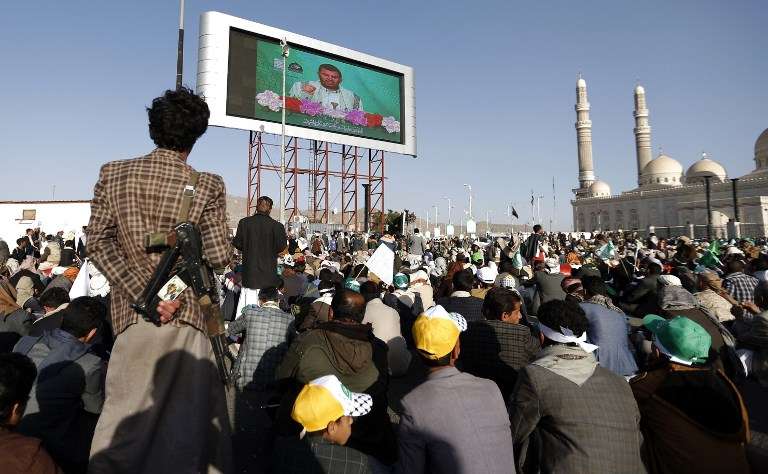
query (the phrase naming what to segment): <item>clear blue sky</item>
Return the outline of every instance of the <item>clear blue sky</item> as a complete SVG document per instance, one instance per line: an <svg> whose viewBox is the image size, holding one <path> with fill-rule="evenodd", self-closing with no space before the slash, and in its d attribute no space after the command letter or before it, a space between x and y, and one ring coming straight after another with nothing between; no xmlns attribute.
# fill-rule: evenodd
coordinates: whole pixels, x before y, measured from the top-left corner
<svg viewBox="0 0 768 474"><path fill-rule="evenodd" d="M558 209L555 227L571 228L570 191L577 184L576 138L573 124L576 74L581 71L587 81L592 109L594 158L597 176L611 184L614 193L631 187L636 179L631 95L637 78L647 88L654 154L659 147L688 167L704 150L725 166L730 176L740 176L753 169L753 141L768 124L768 33L768 4L764 1L685 0L625 1L385 1L187 1L184 83L195 86L198 18L202 11L218 10L413 66L415 70L419 159L389 154L386 207L415 209L419 215L438 202L443 220L447 209L441 196L451 196L457 208L453 220L466 207L463 183L473 184L475 217L484 219L488 208L499 222L509 201L517 201L522 220L528 219L531 187L545 195L542 214L550 216L552 176L556 176ZM5 2L0 17L0 85L0 164L5 172L0 199L48 199L55 183L57 198L89 198L101 163L136 156L153 149L146 130L145 105L174 83L178 1L72 1ZM230 194L246 195L247 132L210 128L190 157L191 165L223 175Z"/></svg>

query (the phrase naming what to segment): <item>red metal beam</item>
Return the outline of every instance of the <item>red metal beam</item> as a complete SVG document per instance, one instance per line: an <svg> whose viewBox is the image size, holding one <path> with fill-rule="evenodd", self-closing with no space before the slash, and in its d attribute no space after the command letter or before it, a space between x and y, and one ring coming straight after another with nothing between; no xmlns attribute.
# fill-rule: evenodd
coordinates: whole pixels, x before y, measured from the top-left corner
<svg viewBox="0 0 768 474"><path fill-rule="evenodd" d="M298 146L297 144L298 138L294 137L289 137L286 147L286 174L285 179L286 201L285 205L286 217L287 222L292 222L293 217L300 214L300 210L298 206L298 191L299 193L298 177L300 173L298 165Z"/></svg>
<svg viewBox="0 0 768 474"><path fill-rule="evenodd" d="M314 175L314 187L311 191L313 194L313 203L312 216L313 222L320 223L328 223L328 186L329 170L328 159L329 144L325 142L314 141L313 171L311 171Z"/></svg>
<svg viewBox="0 0 768 474"><path fill-rule="evenodd" d="M314 223L330 223L330 213L331 177L340 179L341 191L341 223L351 229L359 231L358 209L359 205L358 194L361 178L371 184L371 211L384 212L384 152L379 150L368 150L368 169L364 171L359 168L359 160L363 157L364 149L356 147L290 137L286 146L286 217L290 220L295 216L300 214L298 178L306 173L310 178L306 198L310 208L306 211ZM249 138L248 163L248 187L247 212L250 216L255 210L257 198L263 194L262 177L264 172L275 172L275 177L279 176L280 166L272 156L279 159L280 145L273 136L251 131ZM335 156L339 157L340 168L332 169L331 159ZM307 162L307 168L299 167L303 162ZM277 152L271 154L270 150Z"/></svg>
<svg viewBox="0 0 768 474"><path fill-rule="evenodd" d="M382 213L383 217L384 209L384 152L381 150L368 150L368 181L370 185L370 211L371 217L377 211ZM384 218L379 221L378 231L383 233Z"/></svg>

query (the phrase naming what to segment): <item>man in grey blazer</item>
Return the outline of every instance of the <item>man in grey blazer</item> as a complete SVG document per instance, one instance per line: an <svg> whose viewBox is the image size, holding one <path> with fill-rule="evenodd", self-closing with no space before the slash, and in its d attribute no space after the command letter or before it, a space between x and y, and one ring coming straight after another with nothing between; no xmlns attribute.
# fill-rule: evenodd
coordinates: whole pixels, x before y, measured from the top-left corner
<svg viewBox="0 0 768 474"><path fill-rule="evenodd" d="M439 305L428 310L417 318L413 326L413 337L416 348L429 373L427 380L405 396L402 401L403 410L399 430L399 460L395 472L413 474L428 472L448 474L497 474L515 472L512 438L505 403L495 382L460 372L453 366L459 354L459 334L466 329L466 320L456 313L449 313Z"/></svg>
<svg viewBox="0 0 768 474"><path fill-rule="evenodd" d="M644 473L645 469L640 456L641 436L639 427L640 415L630 387L624 378L598 365L593 353L598 347L586 342L587 319L578 304L568 301L551 301L542 305L538 315L540 332L545 340L536 360L519 372L517 383L510 400L511 427L516 449L520 455L518 466L522 472L569 473Z"/></svg>

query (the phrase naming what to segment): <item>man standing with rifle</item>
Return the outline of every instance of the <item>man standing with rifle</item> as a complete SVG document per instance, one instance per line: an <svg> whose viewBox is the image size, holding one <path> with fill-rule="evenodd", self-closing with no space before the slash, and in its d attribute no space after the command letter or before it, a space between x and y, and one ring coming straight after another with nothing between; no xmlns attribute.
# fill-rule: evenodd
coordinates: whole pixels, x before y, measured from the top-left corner
<svg viewBox="0 0 768 474"><path fill-rule="evenodd" d="M89 256L111 283L111 321L116 338L107 373L105 405L93 439L89 473L189 472L230 472L232 460L229 423L226 409L225 388L216 364L221 359L211 343L217 334L211 334L210 303L198 292L201 285L181 279L170 281L159 292L150 294L157 285L155 272L164 254L149 252L147 246L185 221L198 231L202 251L200 257L207 267L223 268L231 261L232 251L228 238L224 184L220 176L197 172L185 162L196 141L206 131L210 112L205 102L185 87L154 99L148 111L150 136L157 146L150 154L139 158L108 163L102 167L91 204L91 217L87 230ZM140 305L140 301L150 301L152 306Z"/></svg>

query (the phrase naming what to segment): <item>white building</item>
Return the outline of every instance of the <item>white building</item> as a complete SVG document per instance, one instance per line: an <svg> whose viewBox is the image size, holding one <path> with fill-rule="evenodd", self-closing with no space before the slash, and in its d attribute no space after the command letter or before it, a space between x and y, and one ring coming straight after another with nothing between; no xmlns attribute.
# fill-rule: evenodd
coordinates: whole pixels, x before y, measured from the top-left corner
<svg viewBox="0 0 768 474"><path fill-rule="evenodd" d="M15 246L16 239L24 235L27 228L39 228L46 233L55 233L59 231L72 232L79 235L83 226L87 225L90 217L90 201L86 200L76 201L0 201L0 238L6 241L12 250Z"/></svg>
<svg viewBox="0 0 768 474"><path fill-rule="evenodd" d="M572 201L574 229L578 232L616 230L654 231L661 236L687 235L698 238L707 236L707 181L709 181L712 236L729 237L747 236L760 237L768 235L768 129L762 132L755 144L755 170L741 178L729 179L723 166L703 154L701 159L690 165L686 171L680 162L664 154L651 158L651 130L644 88L638 85L635 89L635 137L638 187L618 194L612 194L610 186L596 178L593 165L590 108L584 79L579 77L577 84L576 122L579 172L579 187L573 190L576 196Z"/></svg>

